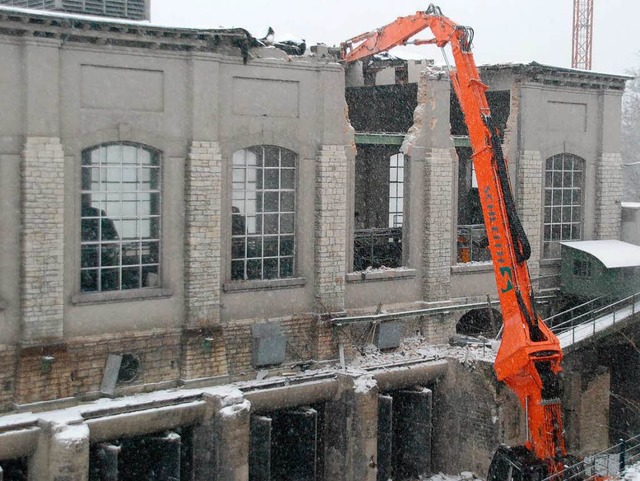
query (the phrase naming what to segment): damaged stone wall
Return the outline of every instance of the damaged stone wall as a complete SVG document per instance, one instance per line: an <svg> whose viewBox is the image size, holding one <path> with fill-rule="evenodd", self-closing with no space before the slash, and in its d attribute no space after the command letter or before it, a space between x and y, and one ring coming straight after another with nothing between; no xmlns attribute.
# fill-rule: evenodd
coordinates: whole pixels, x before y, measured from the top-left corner
<svg viewBox="0 0 640 481"><path fill-rule="evenodd" d="M434 387L434 438L433 449L434 471L453 473L466 470L475 472L482 477L486 476L490 461L497 446L502 442L520 442L524 440L519 415L519 406L515 397L496 381L492 365L487 362L477 361L463 362L450 361L447 373Z"/></svg>

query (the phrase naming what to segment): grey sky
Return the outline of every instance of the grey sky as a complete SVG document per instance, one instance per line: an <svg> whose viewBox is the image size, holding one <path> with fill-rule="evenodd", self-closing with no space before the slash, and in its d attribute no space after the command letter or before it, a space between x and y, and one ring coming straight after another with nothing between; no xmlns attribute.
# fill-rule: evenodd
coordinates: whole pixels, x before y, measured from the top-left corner
<svg viewBox="0 0 640 481"><path fill-rule="evenodd" d="M409 15L428 6L429 0L404 0L400 1L380 0L321 0L314 2L303 0L151 0L151 22L165 25L199 27L244 27L257 37L264 36L268 27L272 26L276 32L276 38L291 35L306 39L308 45L320 42L332 45L363 32L371 30L388 23L397 17ZM476 33L474 53L478 64L488 63L537 61L541 63L570 67L571 58L572 0L440 0L434 2L455 22L473 27ZM640 15L640 0L594 0L594 27L593 70L614 73L624 73L629 67L640 66L640 37L637 32ZM422 46L419 52L440 62L440 52L432 46Z"/></svg>

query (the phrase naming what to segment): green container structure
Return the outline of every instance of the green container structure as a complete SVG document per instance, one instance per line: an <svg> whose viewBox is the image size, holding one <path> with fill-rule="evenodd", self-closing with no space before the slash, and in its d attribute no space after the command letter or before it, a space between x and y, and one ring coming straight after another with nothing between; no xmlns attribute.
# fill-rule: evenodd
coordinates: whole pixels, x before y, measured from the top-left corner
<svg viewBox="0 0 640 481"><path fill-rule="evenodd" d="M561 242L561 289L563 294L586 299L591 299L603 296L619 299L629 296L640 291L640 246L617 240L593 240L583 241Z"/></svg>

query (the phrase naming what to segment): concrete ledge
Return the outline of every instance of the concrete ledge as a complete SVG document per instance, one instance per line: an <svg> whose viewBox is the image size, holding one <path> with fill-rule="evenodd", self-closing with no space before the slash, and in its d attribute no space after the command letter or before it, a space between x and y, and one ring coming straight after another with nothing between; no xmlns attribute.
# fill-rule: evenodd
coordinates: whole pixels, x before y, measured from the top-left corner
<svg viewBox="0 0 640 481"><path fill-rule="evenodd" d="M397 389L417 384L424 384L435 380L445 375L449 361L442 360L392 369L387 369L377 372L373 371L372 376L376 381L381 392L389 390Z"/></svg>
<svg viewBox="0 0 640 481"><path fill-rule="evenodd" d="M474 272L488 272L493 270L493 263L490 261L480 263L465 263L457 264L451 267L451 274Z"/></svg>
<svg viewBox="0 0 640 481"><path fill-rule="evenodd" d="M228 375L224 375L218 376L192 379L180 379L179 384L186 388L201 388L217 386L224 384L227 384L231 382L231 377Z"/></svg>
<svg viewBox="0 0 640 481"><path fill-rule="evenodd" d="M29 427L31 428L22 429L4 433L0 433L0 459L13 459L30 456L35 450L37 446L38 437L41 430L39 427Z"/></svg>
<svg viewBox="0 0 640 481"><path fill-rule="evenodd" d="M43 401L25 404L15 404L14 407L16 412L21 413L43 412L52 410L63 409L78 405L80 401L75 397L66 397L68 398L63 398L46 401Z"/></svg>
<svg viewBox="0 0 640 481"><path fill-rule="evenodd" d="M235 281L224 283L223 288L224 292L237 292L255 290L264 290L277 289L294 288L303 287L306 283L306 278L301 277L297 278L274 279L264 280Z"/></svg>
<svg viewBox="0 0 640 481"><path fill-rule="evenodd" d="M251 402L252 412L270 411L326 401L333 399L338 392L338 379L333 378L324 380L307 382L303 384L244 392L244 397Z"/></svg>
<svg viewBox="0 0 640 481"><path fill-rule="evenodd" d="M141 435L175 428L181 426L186 426L198 423L205 418L207 405L206 401L197 401L188 403L114 415L85 420L90 430L90 442L104 441L128 436Z"/></svg>
<svg viewBox="0 0 640 481"><path fill-rule="evenodd" d="M415 278L417 274L417 270L413 269L389 269L387 270L378 270L354 272L346 274L346 281L350 283L373 281L383 281L400 279Z"/></svg>
<svg viewBox="0 0 640 481"><path fill-rule="evenodd" d="M173 291L168 289L150 288L152 289L138 289L119 291L88 293L79 293L71 295L71 300L72 304L79 305L93 304L113 302L120 302L144 300L148 299L167 298L173 296Z"/></svg>

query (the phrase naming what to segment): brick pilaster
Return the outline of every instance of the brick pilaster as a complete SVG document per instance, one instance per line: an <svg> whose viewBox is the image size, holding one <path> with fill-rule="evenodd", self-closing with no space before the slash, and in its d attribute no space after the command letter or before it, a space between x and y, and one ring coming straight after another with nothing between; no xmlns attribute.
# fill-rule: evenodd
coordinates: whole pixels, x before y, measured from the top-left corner
<svg viewBox="0 0 640 481"><path fill-rule="evenodd" d="M24 344L37 344L61 338L63 334L63 303L64 229L63 225L64 205L64 153L59 137L27 137L24 150L21 175L22 193L21 286L22 340Z"/></svg>
<svg viewBox="0 0 640 481"><path fill-rule="evenodd" d="M423 229L423 294L426 301L447 300L450 294L452 247L451 243L452 233L451 227L453 190L452 169L453 162L451 149L433 148L426 151L423 198L424 208Z"/></svg>
<svg viewBox="0 0 640 481"><path fill-rule="evenodd" d="M595 220L595 230L594 234L596 239L620 239L622 184L622 162L620 153L603 153L596 165L596 197Z"/></svg>
<svg viewBox="0 0 640 481"><path fill-rule="evenodd" d="M345 146L339 145L324 145L320 151L317 160L316 180L315 235L315 293L318 312L334 312L343 310L345 306L346 232L347 182L348 163Z"/></svg>
<svg viewBox="0 0 640 481"><path fill-rule="evenodd" d="M517 177L516 198L517 209L525 232L530 242L532 253L528 263L531 279L539 277L542 238L543 188L543 163L539 151L524 151L519 154Z"/></svg>
<svg viewBox="0 0 640 481"><path fill-rule="evenodd" d="M222 156L217 142L193 141L186 163L185 182L185 289L186 325L190 328L196 328L210 326L218 323L220 314L221 268L221 203L222 189L221 174Z"/></svg>

